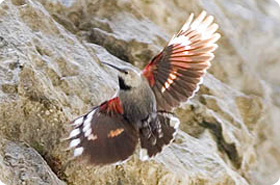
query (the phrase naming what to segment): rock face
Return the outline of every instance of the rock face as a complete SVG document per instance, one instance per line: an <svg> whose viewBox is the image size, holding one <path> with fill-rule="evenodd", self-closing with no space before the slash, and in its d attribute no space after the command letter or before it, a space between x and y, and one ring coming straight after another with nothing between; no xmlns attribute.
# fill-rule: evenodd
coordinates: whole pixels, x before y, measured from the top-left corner
<svg viewBox="0 0 280 185"><path fill-rule="evenodd" d="M58 177L54 174L50 168L41 156L32 148L23 144L20 144L1 138L0 145L0 149L2 154L0 158L1 179L0 184L2 180L7 184L20 184L39 185L37 184L44 185L53 184L62 185L66 185L66 183L58 179Z"/></svg>
<svg viewBox="0 0 280 185"><path fill-rule="evenodd" d="M204 0L149 1L105 0L5 0L0 6L0 180L8 185L21 184L69 184L86 185L90 184L161 185L177 184L188 185L269 185L276 182L280 174L280 137L278 133L280 129L280 79L278 73L280 69L280 26L280 9L273 0L208 1ZM220 48L216 51L216 57L197 96L175 111L181 120L180 131L174 143L155 159L147 162L140 162L136 153L132 159L123 165L99 167L89 166L78 160L69 160L73 153L63 151L68 145L60 139L67 137L69 131L68 122L77 116L86 112L93 106L111 97L117 89L116 75L115 71L102 67L99 61L109 61L123 65L133 64L141 68L166 44L168 40L181 26L190 12L198 13L203 9L215 16L223 36L219 43Z"/></svg>

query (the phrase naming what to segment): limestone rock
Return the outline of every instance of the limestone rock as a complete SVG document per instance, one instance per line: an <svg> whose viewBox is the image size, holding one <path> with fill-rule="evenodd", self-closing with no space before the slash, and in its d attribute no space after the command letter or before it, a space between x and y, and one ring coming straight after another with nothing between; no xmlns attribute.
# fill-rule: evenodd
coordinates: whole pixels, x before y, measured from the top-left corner
<svg viewBox="0 0 280 185"><path fill-rule="evenodd" d="M0 185L2 180L6 184L18 184L39 185L37 184L43 185L54 184L59 185L63 185L67 184L58 179L56 175L52 171L48 165L40 155L32 148L23 144L19 144L15 142L9 141L1 137L0 144L0 149L1 153L0 158L0 168L1 172L0 176L1 178Z"/></svg>
<svg viewBox="0 0 280 185"><path fill-rule="evenodd" d="M35 178L34 184L76 184L80 185L97 184L112 184L167 185L171 184L192 185L217 185L221 184L234 185L269 185L276 182L280 174L280 140L279 131L280 83L277 73L279 69L279 26L279 9L275 9L277 4L272 0L252 1L241 0L237 2L200 0L190 1L176 0L172 1L84 0L5 0L0 6L0 151L0 169L6 169L5 156L7 152L13 157L9 159L32 164L28 169L32 175L26 177L47 177L45 182ZM66 138L70 129L68 122L77 116L86 112L93 106L111 97L117 89L116 72L100 65L100 61L107 61L121 65L135 65L142 68L168 41L169 37L179 29L190 12L198 13L205 8L209 13L214 15L221 28L222 38L219 42L220 47L217 52L210 73L206 75L204 83L196 97L175 111L181 120L181 129L174 143L155 159L147 162L140 162L136 154L125 164L117 166L94 167L77 160L70 160L72 153L63 151L67 146L67 142L61 142L61 138ZM21 174L20 168L8 168L9 172L5 173L0 170L0 180L8 184L20 184L23 182L13 178L10 174ZM30 170L35 167L43 170L39 172ZM46 167L43 157L51 168ZM33 147L43 158L38 156ZM50 171L54 171L57 177Z"/></svg>

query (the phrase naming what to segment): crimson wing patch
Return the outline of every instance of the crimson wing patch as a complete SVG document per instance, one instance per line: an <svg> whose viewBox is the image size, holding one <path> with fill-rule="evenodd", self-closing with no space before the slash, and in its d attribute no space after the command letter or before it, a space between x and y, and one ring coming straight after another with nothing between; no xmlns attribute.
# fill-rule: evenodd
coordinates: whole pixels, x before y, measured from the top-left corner
<svg viewBox="0 0 280 185"><path fill-rule="evenodd" d="M138 133L135 128L124 119L122 115L115 111L120 111L118 105L115 100L113 101L111 100L102 104L91 111L85 115L78 118L72 122L74 129L70 134L70 148L74 148L74 156L76 157L82 155L89 157L90 162L96 165L103 165L125 161L127 159L132 155L136 147L138 140Z"/></svg>
<svg viewBox="0 0 280 185"><path fill-rule="evenodd" d="M172 38L168 45L161 53L154 57L144 69L142 73L147 79L156 96L157 102L158 110L164 110L169 111L178 106L181 102L185 102L197 92L202 81L203 76L206 72L206 69L211 66L210 62L214 57L213 52L218 48L216 41L220 38L220 34L216 33L218 26L217 24L213 23L213 16L207 16L204 10L193 22L193 13L189 18L177 35Z"/></svg>

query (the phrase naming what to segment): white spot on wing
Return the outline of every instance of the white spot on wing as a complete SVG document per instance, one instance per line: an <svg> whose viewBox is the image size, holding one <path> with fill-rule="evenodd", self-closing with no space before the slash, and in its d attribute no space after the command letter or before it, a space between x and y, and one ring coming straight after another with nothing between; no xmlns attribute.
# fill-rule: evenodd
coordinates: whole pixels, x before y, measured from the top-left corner
<svg viewBox="0 0 280 185"><path fill-rule="evenodd" d="M167 88L163 87L162 86L161 93L164 93L166 89Z"/></svg>
<svg viewBox="0 0 280 185"><path fill-rule="evenodd" d="M170 86L171 85L167 82L164 83L166 84L164 84L166 89L168 89Z"/></svg>
<svg viewBox="0 0 280 185"><path fill-rule="evenodd" d="M90 112L87 116L85 122L84 120L83 132L85 132L89 129L91 125L91 121L94 114L96 110L94 110Z"/></svg>
<svg viewBox="0 0 280 185"><path fill-rule="evenodd" d="M78 127L76 126L80 126L83 122L84 117L83 116L79 118L74 121L73 126Z"/></svg>
<svg viewBox="0 0 280 185"><path fill-rule="evenodd" d="M170 119L170 125L177 130L179 128L180 122L180 121L177 117L171 116Z"/></svg>
<svg viewBox="0 0 280 185"><path fill-rule="evenodd" d="M96 110L91 111L87 116L87 119L92 119L92 117Z"/></svg>
<svg viewBox="0 0 280 185"><path fill-rule="evenodd" d="M172 80L174 80L178 77L177 76L171 73L169 75Z"/></svg>
<svg viewBox="0 0 280 185"><path fill-rule="evenodd" d="M139 157L141 161L145 161L149 159L148 153L147 149L143 148L141 148L139 153Z"/></svg>
<svg viewBox="0 0 280 185"><path fill-rule="evenodd" d="M73 138L77 136L78 134L79 136L80 130L79 128L76 129L72 130L70 134L69 138Z"/></svg>
<svg viewBox="0 0 280 185"><path fill-rule="evenodd" d="M92 140L93 141L99 138L97 137L99 136L92 134L90 134L87 138L88 140Z"/></svg>
<svg viewBox="0 0 280 185"><path fill-rule="evenodd" d="M172 84L173 82L173 80L169 78L167 80L169 84Z"/></svg>
<svg viewBox="0 0 280 185"><path fill-rule="evenodd" d="M168 89L170 87L171 83L168 81L167 80L164 84L164 85L161 90L161 93L164 93L166 89ZM173 81L172 80L172 82L173 82Z"/></svg>
<svg viewBox="0 0 280 185"><path fill-rule="evenodd" d="M91 123L90 125L90 120L86 122L85 120L85 123L83 127L83 132L85 133L89 128L90 130Z"/></svg>
<svg viewBox="0 0 280 185"><path fill-rule="evenodd" d="M83 153L84 149L83 147L78 147L80 148L76 148L74 151L74 157L75 157L79 156Z"/></svg>
<svg viewBox="0 0 280 185"><path fill-rule="evenodd" d="M88 137L92 132L92 129L91 128L87 130L84 135L86 136L84 137Z"/></svg>
<svg viewBox="0 0 280 185"><path fill-rule="evenodd" d="M71 141L69 147L72 148L73 148L79 145L81 141L79 138L77 139L75 139Z"/></svg>
<svg viewBox="0 0 280 185"><path fill-rule="evenodd" d="M91 121L94 113L95 111L95 110L91 112L87 115L85 122L84 120L83 131L84 132L85 132L89 129L91 125Z"/></svg>

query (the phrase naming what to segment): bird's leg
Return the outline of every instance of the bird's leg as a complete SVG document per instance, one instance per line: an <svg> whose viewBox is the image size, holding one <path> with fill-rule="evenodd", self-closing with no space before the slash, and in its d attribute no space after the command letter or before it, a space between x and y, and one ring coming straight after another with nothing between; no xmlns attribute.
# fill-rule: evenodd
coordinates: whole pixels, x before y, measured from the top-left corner
<svg viewBox="0 0 280 185"><path fill-rule="evenodd" d="M146 119L142 121L141 130L145 137L151 140L152 144L155 145L158 138L162 138L163 136L162 127L160 121L157 116L157 113L155 112L151 112Z"/></svg>
<svg viewBox="0 0 280 185"><path fill-rule="evenodd" d="M152 144L155 145L157 140L156 134L157 136L158 130L161 130L161 126L159 122L157 121L157 117L156 113L151 113L151 115L150 113L146 119L142 120L141 131L145 137L151 140ZM156 133L153 132L156 131Z"/></svg>
<svg viewBox="0 0 280 185"><path fill-rule="evenodd" d="M160 119L156 119L156 123L155 121L156 125L156 130L159 138L162 138L163 136L163 134L160 121L158 120Z"/></svg>
<svg viewBox="0 0 280 185"><path fill-rule="evenodd" d="M152 133L150 125L151 118L149 115L148 117L141 121L140 121L138 125L141 131L146 138L150 138Z"/></svg>
<svg viewBox="0 0 280 185"><path fill-rule="evenodd" d="M158 118L157 119L157 114L158 113L154 112L150 114L152 115L151 116L153 121L151 124L153 127L152 131L154 132L155 130L156 134L157 136L158 134L158 138L162 138L163 136L163 134L161 124Z"/></svg>

